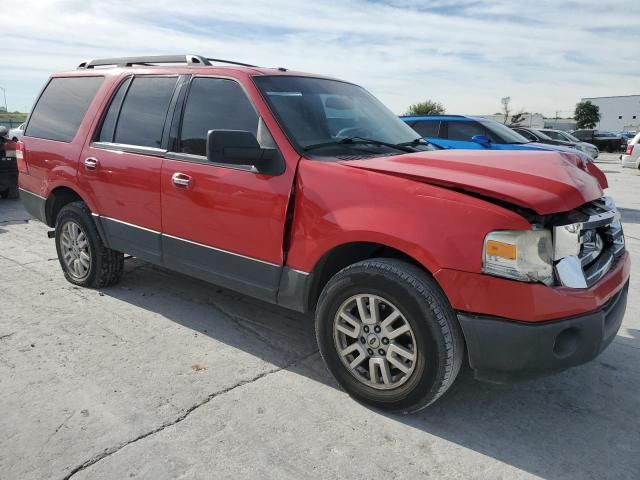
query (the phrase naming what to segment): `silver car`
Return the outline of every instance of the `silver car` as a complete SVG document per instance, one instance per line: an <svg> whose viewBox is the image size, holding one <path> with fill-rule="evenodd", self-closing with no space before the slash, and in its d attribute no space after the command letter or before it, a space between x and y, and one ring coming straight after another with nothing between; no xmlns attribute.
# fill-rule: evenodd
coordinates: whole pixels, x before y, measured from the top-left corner
<svg viewBox="0 0 640 480"><path fill-rule="evenodd" d="M576 144L575 148L581 151L589 156L593 159L596 159L599 155L599 149L595 145L582 141L569 133L561 130L547 129L540 129L538 130L555 140L572 142Z"/></svg>
<svg viewBox="0 0 640 480"><path fill-rule="evenodd" d="M621 159L623 167L635 168L636 169L640 168L640 131L634 138L629 141L625 154L622 155Z"/></svg>

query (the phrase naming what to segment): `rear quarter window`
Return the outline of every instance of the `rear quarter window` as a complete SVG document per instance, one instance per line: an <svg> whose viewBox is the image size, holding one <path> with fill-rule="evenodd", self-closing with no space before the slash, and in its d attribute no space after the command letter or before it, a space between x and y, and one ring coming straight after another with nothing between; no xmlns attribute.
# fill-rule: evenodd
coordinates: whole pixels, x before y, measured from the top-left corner
<svg viewBox="0 0 640 480"><path fill-rule="evenodd" d="M63 78L52 78L41 95L31 115L25 132L27 136L51 140L70 142L75 135L90 105L105 77L65 77Z"/></svg>

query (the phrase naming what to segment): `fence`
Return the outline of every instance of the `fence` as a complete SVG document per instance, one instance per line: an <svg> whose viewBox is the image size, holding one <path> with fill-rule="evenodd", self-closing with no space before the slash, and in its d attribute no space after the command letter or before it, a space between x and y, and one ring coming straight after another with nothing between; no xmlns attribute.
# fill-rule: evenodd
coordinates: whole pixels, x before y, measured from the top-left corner
<svg viewBox="0 0 640 480"><path fill-rule="evenodd" d="M15 128L25 122L26 118L27 117L3 117L1 113L0 116L0 126L5 126L9 129Z"/></svg>

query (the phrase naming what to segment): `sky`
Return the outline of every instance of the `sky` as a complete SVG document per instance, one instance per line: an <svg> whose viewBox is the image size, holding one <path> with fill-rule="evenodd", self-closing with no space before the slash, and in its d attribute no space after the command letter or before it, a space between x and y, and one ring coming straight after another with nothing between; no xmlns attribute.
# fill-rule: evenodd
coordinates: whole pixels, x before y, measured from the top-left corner
<svg viewBox="0 0 640 480"><path fill-rule="evenodd" d="M640 44L640 12L636 0L530 1L510 0L318 0L314 1L274 0L195 1L191 0L22 0L0 14L0 87L5 88L9 110L29 110L50 72L74 69L82 60L104 57L187 53L235 60L267 67L283 67L346 79L365 87L398 114L404 113L410 104L429 99L443 103L449 114L491 114L501 110L500 98L511 96L511 110L540 112L548 116L570 116L581 97L640 94L640 62L637 49Z"/></svg>

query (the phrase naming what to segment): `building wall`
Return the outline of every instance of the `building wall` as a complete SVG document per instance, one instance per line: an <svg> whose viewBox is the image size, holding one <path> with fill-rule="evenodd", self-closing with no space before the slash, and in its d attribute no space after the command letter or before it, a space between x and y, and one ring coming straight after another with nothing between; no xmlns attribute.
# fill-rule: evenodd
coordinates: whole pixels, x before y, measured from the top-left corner
<svg viewBox="0 0 640 480"><path fill-rule="evenodd" d="M600 121L596 128L600 130L609 131L636 131L640 130L640 95L631 95L627 96L583 98L582 101L588 101L600 107Z"/></svg>
<svg viewBox="0 0 640 480"><path fill-rule="evenodd" d="M577 122L573 119L565 118L544 118L544 128L549 129L553 129L557 130L568 131L575 130Z"/></svg>

